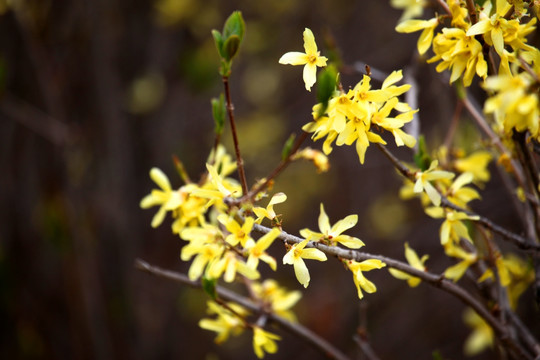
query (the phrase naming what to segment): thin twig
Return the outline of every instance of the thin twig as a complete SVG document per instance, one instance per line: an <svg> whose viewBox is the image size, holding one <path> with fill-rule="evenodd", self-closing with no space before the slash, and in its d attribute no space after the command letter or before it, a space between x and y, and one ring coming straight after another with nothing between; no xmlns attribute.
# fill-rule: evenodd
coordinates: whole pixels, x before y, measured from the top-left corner
<svg viewBox="0 0 540 360"><path fill-rule="evenodd" d="M404 272L412 276L417 277L429 284L433 286L441 289L457 298L470 307L490 325L501 341L521 359L535 359L515 339L511 338L506 325L502 324L477 300L467 291L455 283L447 279L442 275L435 274L427 271L423 271L413 267L407 263L383 256L367 253L357 250L346 249L335 246L328 246L319 242L309 241L305 247L318 249L326 254L340 258L359 262L371 259L376 259L384 262L387 266ZM306 240L282 231L278 237L289 244L295 244ZM253 230L260 233L265 234L271 231L271 229L255 223ZM540 356L540 352L536 355Z"/></svg>
<svg viewBox="0 0 540 360"><path fill-rule="evenodd" d="M439 5L450 15L452 15L452 14L448 5L444 0L436 0Z"/></svg>
<svg viewBox="0 0 540 360"><path fill-rule="evenodd" d="M291 322L273 313L267 314L269 320L283 327L284 329L301 338L330 359L343 360L351 360L331 344L321 337L305 327L299 324ZM175 281L189 286L195 288L201 289L203 285L198 281L192 281L184 274L154 266L145 261L137 258L134 265L136 269L144 271L153 275ZM216 285L216 292L222 299L234 302L254 312L261 313L265 310L250 300L230 290Z"/></svg>
<svg viewBox="0 0 540 360"><path fill-rule="evenodd" d="M473 0L466 0L467 9L468 11L471 23L471 25L473 25L477 23L477 14L475 4Z"/></svg>
<svg viewBox="0 0 540 360"><path fill-rule="evenodd" d="M309 134L306 132L302 132L302 134L297 138L293 147L289 155L286 159L280 161L278 165L265 179L262 183L247 193L240 201L253 199L256 195L267 187L269 183L279 175L288 165L292 161L293 155L295 155L301 145L305 140Z"/></svg>
<svg viewBox="0 0 540 360"><path fill-rule="evenodd" d="M231 127L231 133L232 133L235 150L237 163L238 172L242 188L242 194L248 194L248 188L244 168L243 159L241 155L235 122L233 110L235 110L231 100L229 84L228 77L223 75L222 79L224 86L225 90L226 102L226 106Z"/></svg>

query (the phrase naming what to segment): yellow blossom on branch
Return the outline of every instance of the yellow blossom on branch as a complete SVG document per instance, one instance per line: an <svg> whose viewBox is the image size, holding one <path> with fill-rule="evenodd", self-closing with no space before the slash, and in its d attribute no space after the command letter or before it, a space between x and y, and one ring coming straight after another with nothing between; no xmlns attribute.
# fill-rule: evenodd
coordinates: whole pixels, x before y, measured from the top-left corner
<svg viewBox="0 0 540 360"><path fill-rule="evenodd" d="M435 28L439 25L437 18L433 18L429 20L418 20L412 19L402 22L396 27L396 31L402 33L410 33L422 30L422 32L418 40L417 45L419 54L424 54L431 46L433 40Z"/></svg>
<svg viewBox="0 0 540 360"><path fill-rule="evenodd" d="M494 339L494 333L492 329L475 311L470 308L467 308L464 313L463 318L466 324L474 330L472 332L467 339L464 346L464 353L468 356L473 356L479 354L487 348L492 347Z"/></svg>
<svg viewBox="0 0 540 360"><path fill-rule="evenodd" d="M141 200L140 205L141 208L146 209L155 206L160 205L160 208L153 218L151 226L155 228L163 222L167 211L175 210L181 203L183 199L178 191L173 191L168 178L163 172L163 171L157 168L152 168L150 171L150 176L155 183L161 188L161 190L155 189L148 195Z"/></svg>
<svg viewBox="0 0 540 360"><path fill-rule="evenodd" d="M262 328L255 326L253 329L253 346L255 354L259 358L263 358L265 353L269 353L272 354L277 352L278 348L275 340L281 340L280 336L263 330Z"/></svg>
<svg viewBox="0 0 540 360"><path fill-rule="evenodd" d="M294 266L294 270L298 281L305 287L309 286L310 277L308 269L303 259L311 259L321 261L326 261L327 259L326 255L321 251L317 249L313 248L304 249L308 242L308 240L305 240L297 244L292 245L288 252L287 252L283 258L283 264L290 264Z"/></svg>
<svg viewBox="0 0 540 360"><path fill-rule="evenodd" d="M316 71L317 67L322 67L326 66L327 58L323 56L320 56L312 31L310 29L306 28L303 33L305 53L297 52L289 52L283 55L279 60L279 64L304 65L303 76L305 84L306 90L311 91L311 87L316 83Z"/></svg>
<svg viewBox="0 0 540 360"><path fill-rule="evenodd" d="M434 186L429 182L434 180L443 179L450 179L454 177L454 174L450 172L441 170L436 170L438 166L438 160L433 160L427 170L422 172L420 171L415 173L415 178L414 193L420 193L424 191L435 206L439 206L441 201L441 196Z"/></svg>
<svg viewBox="0 0 540 360"><path fill-rule="evenodd" d="M253 211L257 217L255 221L256 223L260 224L264 217L272 221L276 220L277 215L273 208L274 205L279 204L285 202L287 198L286 194L281 192L273 195L268 204L266 208L258 207L253 207Z"/></svg>
<svg viewBox="0 0 540 360"><path fill-rule="evenodd" d="M424 264L430 256L424 254L421 259L414 250L410 248L407 242L405 242L405 256L409 264L413 267L424 272L426 269ZM389 271L391 275L398 279L407 280L409 287L415 287L419 285L422 279L415 277L396 269L390 268Z"/></svg>
<svg viewBox="0 0 540 360"><path fill-rule="evenodd" d="M339 243L349 248L356 249L365 245L359 238L341 234L345 231L355 226L358 220L358 215L350 215L334 224L333 226L330 225L329 218L325 211L322 202L320 208L320 213L318 221L320 232L315 232L309 229L304 229L300 230L300 234L307 240L320 241L333 245Z"/></svg>
<svg viewBox="0 0 540 360"><path fill-rule="evenodd" d="M353 278L357 291L359 299L363 299L363 294L362 290L368 293L374 293L377 289L374 283L368 280L363 274L363 272L368 271L375 269L379 269L386 266L385 263L377 259L369 259L361 262L351 261L353 260L344 261L345 264L353 274Z"/></svg>
<svg viewBox="0 0 540 360"><path fill-rule="evenodd" d="M296 290L294 291L288 291L276 281L271 279L267 279L262 283L255 282L252 286L252 290L258 300L262 301L265 307L269 307L274 313L292 322L296 322L296 317L290 309L299 301L302 296L301 292Z"/></svg>
<svg viewBox="0 0 540 360"><path fill-rule="evenodd" d="M209 315L216 315L216 318L209 319L207 318L199 320L199 326L204 329L216 332L217 336L214 340L216 344L220 344L226 341L230 335L238 335L245 329L245 323L243 319L238 316L247 316L247 310L233 302L226 304L235 312L233 313L213 301L208 301L207 305L208 309L207 311Z"/></svg>
<svg viewBox="0 0 540 360"><path fill-rule="evenodd" d="M260 260L266 263L275 271L276 269L276 262L274 258L266 253L265 251L273 242L280 234L280 230L274 227L271 231L259 238L257 242L252 241L248 241L245 247L246 250L249 255L247 261L247 265L256 270L259 260Z"/></svg>

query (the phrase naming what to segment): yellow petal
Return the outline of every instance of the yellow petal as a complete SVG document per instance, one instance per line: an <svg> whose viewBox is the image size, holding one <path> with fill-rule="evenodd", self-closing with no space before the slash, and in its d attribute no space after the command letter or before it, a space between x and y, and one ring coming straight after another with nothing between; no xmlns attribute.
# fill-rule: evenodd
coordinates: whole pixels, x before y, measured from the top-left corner
<svg viewBox="0 0 540 360"><path fill-rule="evenodd" d="M303 65L307 63L308 62L308 58L306 54L305 53L297 52L289 52L285 54L279 59L279 63L282 64L299 65Z"/></svg>
<svg viewBox="0 0 540 360"><path fill-rule="evenodd" d="M303 35L304 43L304 48L306 52L306 54L310 55L312 54L316 54L318 50L315 41L314 36L312 32L309 28L305 28Z"/></svg>

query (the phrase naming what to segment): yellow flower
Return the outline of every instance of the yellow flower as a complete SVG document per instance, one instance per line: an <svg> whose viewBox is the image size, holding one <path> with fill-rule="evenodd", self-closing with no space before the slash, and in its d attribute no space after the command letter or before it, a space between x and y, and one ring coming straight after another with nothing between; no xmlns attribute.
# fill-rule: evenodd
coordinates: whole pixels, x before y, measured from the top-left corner
<svg viewBox="0 0 540 360"><path fill-rule="evenodd" d="M492 155L487 151L480 150L473 153L466 157L454 160L454 164L455 168L460 172L468 172L473 174L474 181L485 182L489 181L490 177L489 171L487 167L489 163L492 159Z"/></svg>
<svg viewBox="0 0 540 360"><path fill-rule="evenodd" d="M456 178L447 190L446 193L447 198L453 203L461 207L467 207L468 202L481 198L477 191L469 187L465 186L473 181L474 175L469 172L465 172Z"/></svg>
<svg viewBox="0 0 540 360"><path fill-rule="evenodd" d="M228 339L230 335L238 335L245 329L244 321L236 315L211 300L207 304L208 308L207 312L211 315L217 315L216 319L201 319L199 322L199 326L204 329L216 332L217 336L214 341L219 345ZM247 312L244 308L237 304L232 302L227 305L234 310L236 314L246 316Z"/></svg>
<svg viewBox="0 0 540 360"><path fill-rule="evenodd" d="M251 217L246 217L243 224L241 225L231 216L224 214L220 214L217 218L218 221L225 226L227 230L230 234L226 236L226 241L233 246L235 246L239 243L245 247L248 241L253 239L250 236L255 220Z"/></svg>
<svg viewBox="0 0 540 360"><path fill-rule="evenodd" d="M300 230L300 234L307 240L322 241L334 245L338 243L350 248L355 249L362 247L364 244L360 239L346 235L342 235L343 232L355 226L358 220L358 215L350 215L331 226L329 220L328 215L325 213L323 204L321 202L320 209L320 214L318 220L319 228L321 232L315 232L309 229L304 229Z"/></svg>
<svg viewBox="0 0 540 360"><path fill-rule="evenodd" d="M443 246L451 242L454 243L459 243L461 238L465 239L472 243L473 243L468 231L467 226L462 222L465 220L478 220L479 216L471 216L463 212L448 210L438 207L433 207L425 209L425 210L428 215L434 218L445 218L445 220L441 226L440 231L440 239Z"/></svg>
<svg viewBox="0 0 540 360"><path fill-rule="evenodd" d="M423 12L424 7L428 6L428 0L391 0L391 6L398 9L405 9L400 19L401 20L406 20L415 17L421 16Z"/></svg>
<svg viewBox="0 0 540 360"><path fill-rule="evenodd" d="M443 28L441 33L437 34L433 40L433 49L435 56L429 59L428 63L442 60L437 66L436 71L441 72L447 69L451 69L450 83L456 81L459 77L463 75L463 84L467 87L471 85L475 73L484 79L487 75L487 63L484 58L482 50L482 45L472 36L468 36L464 30L460 28Z"/></svg>
<svg viewBox="0 0 540 360"><path fill-rule="evenodd" d="M416 252L411 248L409 246L407 242L405 242L405 256L409 264L413 267L419 270L424 271L426 270L424 264L430 256L426 255L419 258ZM401 271L391 268L389 271L391 275L398 279L407 280L409 287L415 287L419 285L422 279L410 275Z"/></svg>
<svg viewBox="0 0 540 360"><path fill-rule="evenodd" d="M208 269L208 277L214 279L219 279L224 272L224 281L230 283L235 280L237 272L251 280L259 279L260 275L258 271L248 266L239 256L235 251L228 250L220 259L211 263Z"/></svg>
<svg viewBox="0 0 540 360"><path fill-rule="evenodd" d="M279 285L277 281L271 279L267 279L262 283L253 283L252 290L255 295L265 306L268 305L274 313L292 322L296 322L296 317L290 309L299 301L302 295L301 291L288 291Z"/></svg>
<svg viewBox="0 0 540 360"><path fill-rule="evenodd" d="M202 244L191 242L191 243L183 247L181 253L181 259L184 261L188 261L191 257L195 256L188 272L189 279L193 281L202 276L205 271L212 262L219 260L225 249L221 244Z"/></svg>
<svg viewBox="0 0 540 360"><path fill-rule="evenodd" d="M491 328L475 311L470 308L466 308L463 318L466 324L473 329L473 331L466 341L464 347L464 353L468 356L473 356L479 354L487 348L493 345L494 334Z"/></svg>
<svg viewBox="0 0 540 360"><path fill-rule="evenodd" d="M445 270L444 275L447 278L452 280L456 282L464 275L468 268L478 260L477 254L467 252L462 248L454 242L447 242L444 246L445 253L449 256L454 257L461 259L461 261Z"/></svg>
<svg viewBox="0 0 540 360"><path fill-rule="evenodd" d="M265 353L270 353L272 354L277 352L278 348L274 340L280 340L281 338L277 335L265 331L259 327L255 326L253 329L253 345L255 354L259 358L263 358Z"/></svg>
<svg viewBox="0 0 540 360"><path fill-rule="evenodd" d="M438 192L433 185L431 185L430 181L441 179L450 179L454 177L453 173L447 171L437 170L438 162L437 160L433 160L427 170L423 172L416 172L415 177L416 181L414 187L414 192L417 193L425 192L435 206L439 206L441 201L441 196Z"/></svg>
<svg viewBox="0 0 540 360"><path fill-rule="evenodd" d="M273 195L268 204L266 208L258 207L253 207L253 211L258 218L254 221L259 224L261 223L263 218L267 218L273 222L277 215L273 209L273 205L285 202L287 198L286 194L281 192Z"/></svg>
<svg viewBox="0 0 540 360"><path fill-rule="evenodd" d="M312 161L316 168L318 173L327 172L330 166L328 158L325 154L318 150L313 149L309 147L307 147L297 152L293 156L294 160L303 158L304 159Z"/></svg>
<svg viewBox="0 0 540 360"><path fill-rule="evenodd" d="M161 190L155 189L148 195L143 198L140 203L141 208L146 209L157 205L161 205L160 208L153 218L151 225L154 228L160 225L164 219L167 211L175 210L181 203L183 199L178 191L173 191L168 178L159 168L152 168L150 171L150 176L155 183L161 188Z"/></svg>
<svg viewBox="0 0 540 360"><path fill-rule="evenodd" d="M309 286L310 277L308 269L303 259L311 259L321 261L326 261L327 259L326 255L321 251L317 249L313 248L304 249L308 242L308 240L305 240L297 244L294 244L285 255L283 258L283 264L290 264L294 266L294 270L298 281L305 287Z"/></svg>
<svg viewBox="0 0 540 360"><path fill-rule="evenodd" d="M423 30L418 40L417 45L419 54L424 54L428 50L432 43L435 29L439 23L437 18L433 18L429 20L415 20L413 19L402 22L396 27L396 31L402 33L409 33L418 31Z"/></svg>
<svg viewBox="0 0 540 360"><path fill-rule="evenodd" d="M362 299L363 297L362 289L368 293L372 293L376 291L376 286L363 275L363 271L369 271L375 269L379 269L386 266L385 263L377 259L369 259L359 263L351 260L345 262L346 265L353 274L353 278L357 291L359 299Z"/></svg>
<svg viewBox="0 0 540 360"><path fill-rule="evenodd" d="M326 66L327 58L323 56L320 56L312 31L310 29L306 28L303 34L305 53L297 52L289 52L283 55L279 60L279 64L305 65L303 75L306 89L311 92L311 87L316 83L316 71L317 67L322 67Z"/></svg>
<svg viewBox="0 0 540 360"><path fill-rule="evenodd" d="M259 260L266 262L275 272L276 268L276 263L275 259L266 253L265 251L273 242L280 234L280 230L274 227L271 231L261 237L256 243L253 241L248 241L245 247L249 255L248 257L247 264L250 268L256 269L258 265Z"/></svg>
<svg viewBox="0 0 540 360"><path fill-rule="evenodd" d="M513 129L521 132L529 130L533 138L540 139L540 109L539 111L540 102L537 93L530 90L535 81L528 73L524 72L515 76L507 75L495 76L487 78L484 84L485 89L493 92L493 95L485 102L484 111L487 113L493 113L497 122L502 128L507 136L511 136Z"/></svg>

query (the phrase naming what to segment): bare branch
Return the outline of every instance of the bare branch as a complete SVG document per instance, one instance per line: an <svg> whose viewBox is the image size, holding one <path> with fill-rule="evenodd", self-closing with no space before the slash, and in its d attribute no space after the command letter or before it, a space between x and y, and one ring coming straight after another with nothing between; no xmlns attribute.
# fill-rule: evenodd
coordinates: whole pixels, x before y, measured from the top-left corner
<svg viewBox="0 0 540 360"><path fill-rule="evenodd" d="M267 313L268 320L281 326L286 330L295 335L301 338L330 359L343 360L350 360L349 358L324 339L307 328L297 323L293 323L273 313ZM184 274L154 266L145 261L140 259L136 259L134 264L135 268L153 275L175 281L194 288L201 289L203 285L198 281L192 281ZM234 302L256 313L264 313L266 310L259 305L254 303L247 298L241 296L230 290L216 285L217 294L224 300Z"/></svg>

